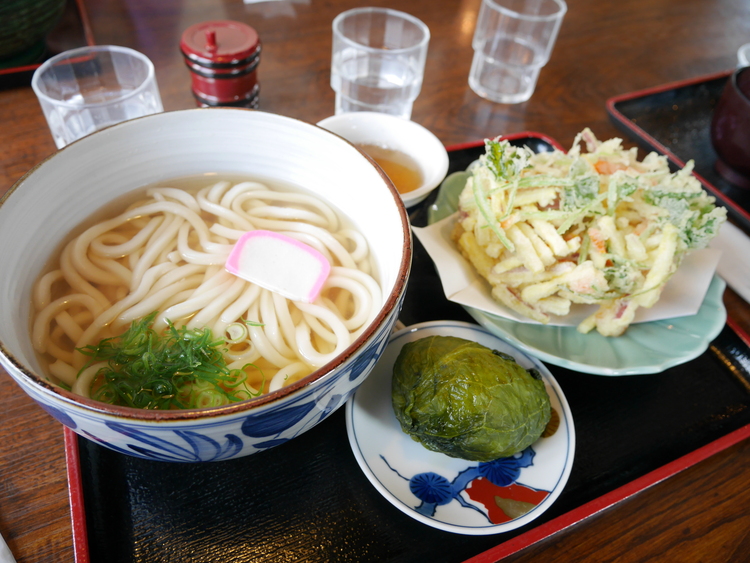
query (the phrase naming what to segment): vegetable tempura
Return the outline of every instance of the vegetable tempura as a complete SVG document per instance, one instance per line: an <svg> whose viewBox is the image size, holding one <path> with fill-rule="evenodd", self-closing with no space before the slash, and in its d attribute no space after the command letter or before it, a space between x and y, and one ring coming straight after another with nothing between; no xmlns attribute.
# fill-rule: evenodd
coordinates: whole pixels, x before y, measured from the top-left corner
<svg viewBox="0 0 750 563"><path fill-rule="evenodd" d="M692 161L675 174L670 172L666 158L653 152L638 162L636 149L625 150L618 138L600 142L588 128L577 136L569 153L558 151L534 154L530 149L511 146L507 141L486 141L486 152L470 169L471 175L459 199L460 217L453 235L462 253L491 285L493 297L516 312L542 323L548 323L551 315L568 315L572 303L597 304L600 308L579 325L578 330L585 333L595 328L605 336L621 336L633 320L638 307L651 307L657 302L664 286L689 250L704 248L726 219L726 210L715 206L713 197L706 194L692 173Z"/></svg>

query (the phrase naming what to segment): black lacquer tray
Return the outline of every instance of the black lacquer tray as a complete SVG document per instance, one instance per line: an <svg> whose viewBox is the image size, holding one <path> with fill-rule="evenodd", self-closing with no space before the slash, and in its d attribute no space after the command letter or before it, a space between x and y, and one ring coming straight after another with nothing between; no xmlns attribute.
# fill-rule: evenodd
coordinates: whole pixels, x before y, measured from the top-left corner
<svg viewBox="0 0 750 563"><path fill-rule="evenodd" d="M741 188L731 183L718 174L714 167L717 157L710 138L710 128L713 111L731 74L731 70L617 96L607 101L607 110L614 123L647 150L653 150L668 157L673 170L683 167L688 160L693 160L695 165L694 171L706 189L715 196L728 210L733 219L750 232L750 190Z"/></svg>
<svg viewBox="0 0 750 563"><path fill-rule="evenodd" d="M348 443L343 408L316 427L282 446L240 459L205 464L186 464L146 461L113 452L65 430L76 563L163 562L397 562L488 562L500 559L561 530L737 442L750 436L750 351L745 337L731 329L731 320L706 353L692 361L659 374L618 377L587 375L549 365L566 396L574 418L577 441L574 466L566 487L554 505L526 527L498 535L470 536L441 531L411 519L384 499L362 474ZM413 267L401 320L407 325L428 320L454 319L473 322L463 308L446 300L431 259L415 238ZM484 150L479 143L450 149L451 172L463 169ZM515 136L513 142L530 144L536 151L549 149L553 141L531 132ZM412 224L424 227L434 195L411 211Z"/></svg>

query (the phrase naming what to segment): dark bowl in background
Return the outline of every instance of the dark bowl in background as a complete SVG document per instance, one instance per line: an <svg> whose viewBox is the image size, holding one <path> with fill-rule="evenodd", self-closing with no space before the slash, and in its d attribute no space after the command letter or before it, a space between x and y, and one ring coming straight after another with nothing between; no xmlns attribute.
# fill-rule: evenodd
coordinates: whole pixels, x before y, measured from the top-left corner
<svg viewBox="0 0 750 563"><path fill-rule="evenodd" d="M716 167L717 172L731 183L741 187L750 189L750 67L744 67L736 70L728 80L714 112L711 125L711 141L718 156Z"/></svg>
<svg viewBox="0 0 750 563"><path fill-rule="evenodd" d="M45 37L53 29L60 19L65 9L66 0L1 0L0 5L0 69L34 63L46 53Z"/></svg>

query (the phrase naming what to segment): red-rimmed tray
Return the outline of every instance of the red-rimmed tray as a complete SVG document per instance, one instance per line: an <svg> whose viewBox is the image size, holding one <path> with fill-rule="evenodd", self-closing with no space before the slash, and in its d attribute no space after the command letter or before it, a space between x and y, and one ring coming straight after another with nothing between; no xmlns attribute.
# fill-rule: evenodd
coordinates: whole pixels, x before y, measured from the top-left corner
<svg viewBox="0 0 750 563"><path fill-rule="evenodd" d="M734 330L731 320L707 352L695 360L659 374L613 378L584 374L549 365L568 400L576 426L576 456L569 482L553 506L540 517L519 530L491 536L467 536L437 530L409 518L381 496L362 473L348 445L343 408L315 428L282 446L245 458L208 464L175 464L137 459L116 453L66 431L66 447L76 563L155 561L188 563L202 561L256 562L285 560L382 562L467 561L482 563L499 560L560 531L750 436L750 350L747 337ZM446 300L431 260L416 238L413 266L401 320L408 325L424 321L447 319L473 321L462 307ZM484 150L481 142L450 148L451 172L464 169ZM529 145L536 151L558 146L552 139L531 132L512 136L512 142ZM411 222L424 226L434 195L411 211Z"/></svg>
<svg viewBox="0 0 750 563"><path fill-rule="evenodd" d="M683 167L690 159L695 163L694 173L703 185L728 211L735 221L750 231L750 190L739 188L720 176L714 167L717 158L710 139L710 126L713 110L720 97L726 83L733 70L728 70L683 81L666 84L647 89L615 96L607 101L607 110L614 123L643 147L667 156L674 169Z"/></svg>
<svg viewBox="0 0 750 563"><path fill-rule="evenodd" d="M69 0L66 4L64 12L58 23L46 37L46 48L37 61L19 66L13 66L5 68L0 68L0 88L16 87L29 84L34 71L48 58L67 50L95 44L94 36L91 27L85 5L83 0Z"/></svg>

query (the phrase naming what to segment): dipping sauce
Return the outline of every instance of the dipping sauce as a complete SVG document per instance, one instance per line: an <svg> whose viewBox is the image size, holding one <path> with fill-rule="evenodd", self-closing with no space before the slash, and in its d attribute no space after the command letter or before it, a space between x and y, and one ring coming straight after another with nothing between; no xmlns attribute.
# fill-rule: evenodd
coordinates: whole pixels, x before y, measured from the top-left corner
<svg viewBox="0 0 750 563"><path fill-rule="evenodd" d="M403 194L414 190L418 188L422 185L424 180L423 175L416 161L406 154L398 151L375 145L361 144L356 145L371 157L383 170L391 180L399 192Z"/></svg>

